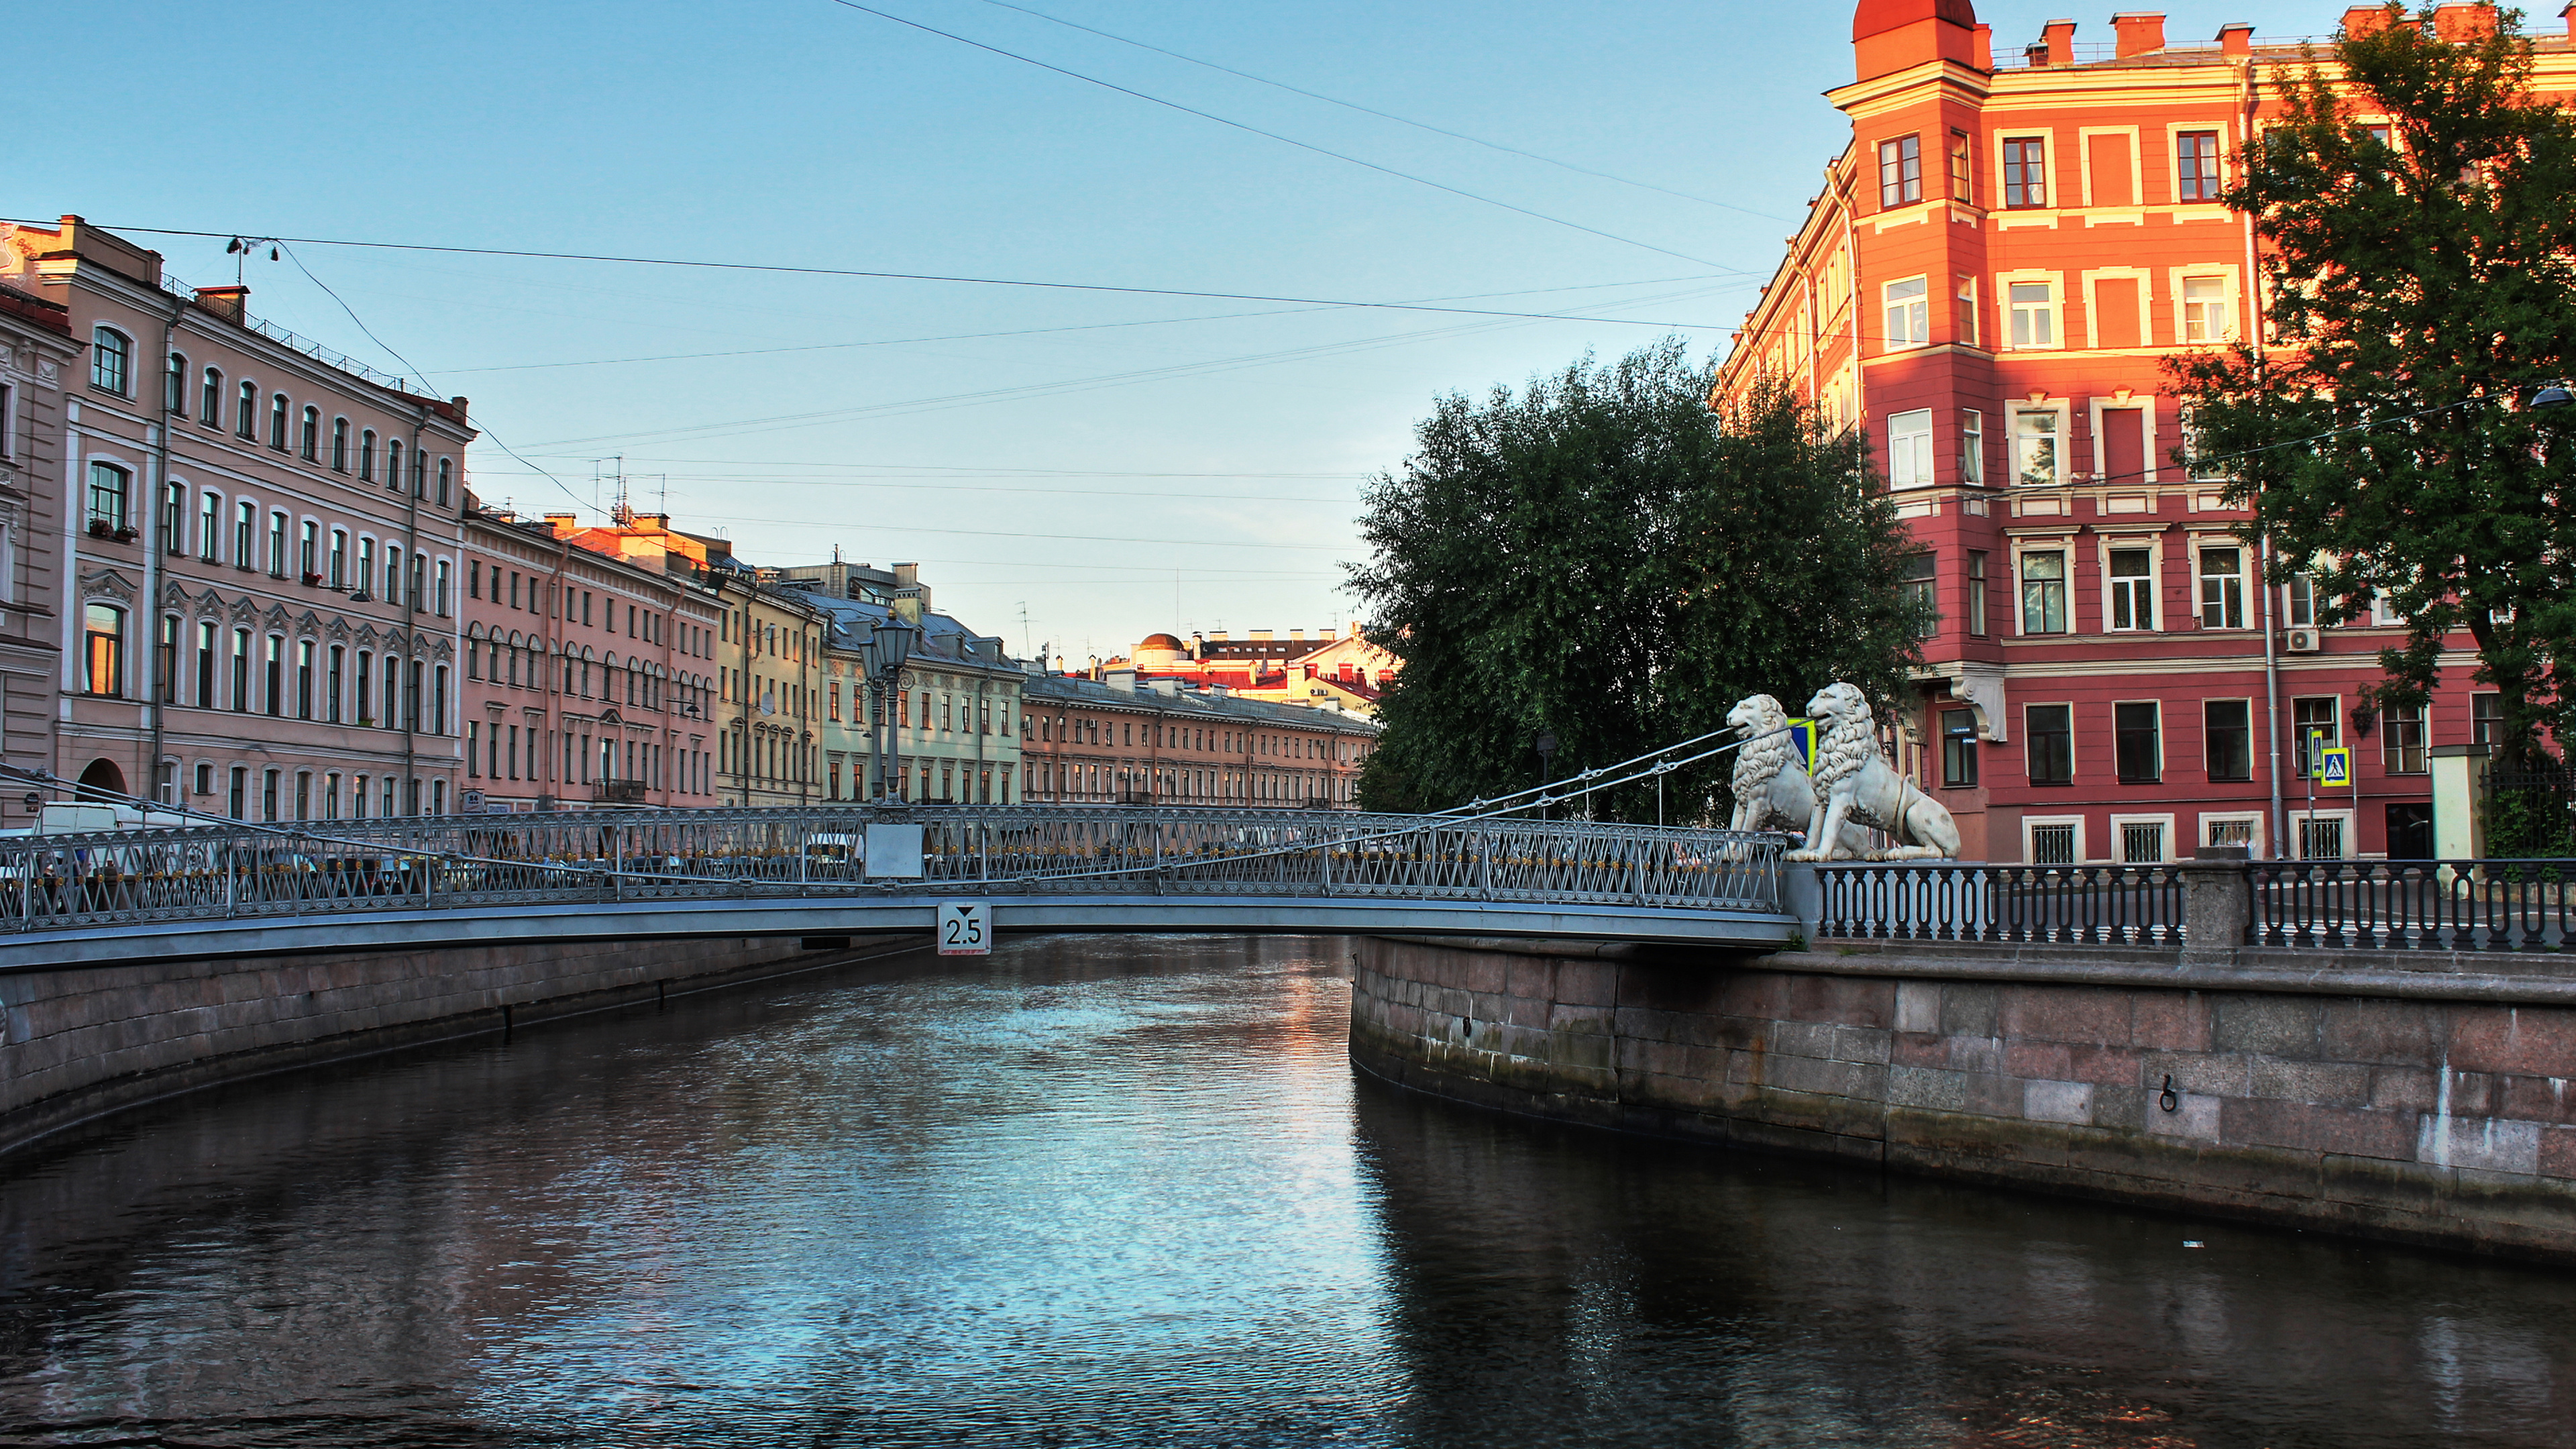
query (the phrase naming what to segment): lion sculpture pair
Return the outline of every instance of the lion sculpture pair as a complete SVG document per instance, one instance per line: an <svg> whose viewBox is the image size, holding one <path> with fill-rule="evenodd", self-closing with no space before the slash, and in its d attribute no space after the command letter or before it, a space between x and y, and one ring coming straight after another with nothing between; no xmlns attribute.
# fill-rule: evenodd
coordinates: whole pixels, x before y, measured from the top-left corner
<svg viewBox="0 0 2576 1449"><path fill-rule="evenodd" d="M1816 771L1811 777L1786 731L1787 715L1775 697L1761 694L1744 699L1727 715L1727 723L1749 741L1738 753L1732 780L1735 805L1730 828L1748 832L1780 827L1806 831L1806 847L1786 854L1793 861L1956 858L1961 844L1958 829L1948 810L1888 764L1878 749L1873 718L1866 698L1855 686L1837 681L1817 693L1807 705L1817 730ZM1894 842L1888 849L1870 849L1863 830L1880 829Z"/></svg>

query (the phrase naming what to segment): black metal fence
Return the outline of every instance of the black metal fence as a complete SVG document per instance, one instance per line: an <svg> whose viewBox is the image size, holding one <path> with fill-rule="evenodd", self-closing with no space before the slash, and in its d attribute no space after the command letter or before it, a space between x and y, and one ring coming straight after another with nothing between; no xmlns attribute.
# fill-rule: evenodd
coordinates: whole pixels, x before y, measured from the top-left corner
<svg viewBox="0 0 2576 1449"><path fill-rule="evenodd" d="M2152 945L2178 944L2184 938L2184 899L2179 868L2172 865L2003 865L1939 863L1892 863L1820 866L1821 909L1817 934L1825 938L1945 941Z"/></svg>
<svg viewBox="0 0 2576 1449"><path fill-rule="evenodd" d="M2259 861L2248 866L2253 908L2247 942L2259 946L2337 949L2559 951L2576 947L2576 861L2557 859L2481 860L2467 861Z"/></svg>

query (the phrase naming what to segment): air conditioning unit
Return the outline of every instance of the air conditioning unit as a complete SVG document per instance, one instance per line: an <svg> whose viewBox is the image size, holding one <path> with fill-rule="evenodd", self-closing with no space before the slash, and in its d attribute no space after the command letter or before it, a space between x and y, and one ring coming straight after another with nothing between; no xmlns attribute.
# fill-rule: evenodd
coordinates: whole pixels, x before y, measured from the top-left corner
<svg viewBox="0 0 2576 1449"><path fill-rule="evenodd" d="M2319 634L2315 628L2293 628L2285 631L2284 648L2287 653L2310 653L2319 651Z"/></svg>

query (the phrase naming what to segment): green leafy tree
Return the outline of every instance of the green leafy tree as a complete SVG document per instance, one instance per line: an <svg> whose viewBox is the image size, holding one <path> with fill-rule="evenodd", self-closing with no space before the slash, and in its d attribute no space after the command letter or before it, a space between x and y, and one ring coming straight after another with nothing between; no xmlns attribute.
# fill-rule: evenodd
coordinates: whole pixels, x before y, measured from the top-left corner
<svg viewBox="0 0 2576 1449"><path fill-rule="evenodd" d="M1361 523L1374 555L1350 574L1372 614L1374 638L1403 658L1403 670L1380 710L1387 731L1362 777L1362 801L1372 809L1437 810L1539 784L1538 734L1556 735L1555 774L1607 765L1723 726L1725 713L1745 694L1774 693L1795 714L1821 684L1848 678L1882 704L1897 697L1924 622L1899 582L1911 546L1857 439L1829 433L1780 389L1768 389L1734 417L1709 411L1709 376L1671 339L1604 366L1587 357L1515 394L1441 397L1401 470L1372 481ZM1726 800L1726 756L1666 777L1667 818L1695 819ZM1604 818L1654 819L1656 788L1647 782L1593 796L1591 809Z"/></svg>
<svg viewBox="0 0 2576 1449"><path fill-rule="evenodd" d="M2268 341L2178 358L2172 366L2194 422L2193 449L2233 475L2230 497L2256 511L2251 533L2269 539L2274 583L2304 571L2315 576L2322 623L2354 618L2380 594L2411 624L2404 644L2382 651L2383 679L2366 693L2364 708L2420 705L2435 687L2447 638L2463 628L2477 644L2476 678L2501 694L2500 762L2529 762L2543 727L2564 733L2576 704L2575 502L2567 485L2576 461L2576 409L2530 409L2537 390L2576 371L2576 123L2528 91L2533 53L2508 9L2496 33L2458 43L2431 36L2431 9L2412 16L2391 3L2383 30L2338 40L2331 59L2346 79L2342 96L2314 60L2285 98L2285 117L2245 151L2240 182L2222 199L2252 217L2263 246Z"/></svg>

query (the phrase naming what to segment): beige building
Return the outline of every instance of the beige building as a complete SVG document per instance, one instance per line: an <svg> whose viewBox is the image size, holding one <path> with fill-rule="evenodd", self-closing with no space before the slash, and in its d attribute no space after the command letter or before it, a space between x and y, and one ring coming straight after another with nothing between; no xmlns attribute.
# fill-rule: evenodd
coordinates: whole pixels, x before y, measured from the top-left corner
<svg viewBox="0 0 2576 1449"><path fill-rule="evenodd" d="M433 399L255 319L242 286L190 288L163 274L160 255L66 216L58 226L0 225L0 279L63 307L85 357L64 391L64 449L38 486L55 491L68 517L67 559L49 600L62 629L56 772L102 789L144 793L251 820L323 819L449 810L461 771L457 605L468 427L464 399Z"/></svg>
<svg viewBox="0 0 2576 1449"><path fill-rule="evenodd" d="M801 806L824 799L820 730L826 670L824 652L833 619L802 590L765 584L749 571L722 569L712 574L719 610L719 667L718 804L756 807Z"/></svg>

